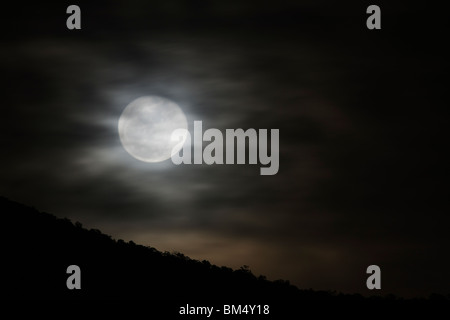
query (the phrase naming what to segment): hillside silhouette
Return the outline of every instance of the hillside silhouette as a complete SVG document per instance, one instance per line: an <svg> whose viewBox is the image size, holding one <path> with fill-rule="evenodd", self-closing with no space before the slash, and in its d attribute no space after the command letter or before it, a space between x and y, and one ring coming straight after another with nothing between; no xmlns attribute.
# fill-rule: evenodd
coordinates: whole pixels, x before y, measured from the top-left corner
<svg viewBox="0 0 450 320"><path fill-rule="evenodd" d="M224 299L280 299L285 300L295 299L368 300L359 294L351 295L309 290L301 290L284 280L268 281L263 276L255 277L246 266L237 270L213 265L207 261L198 261L189 258L180 253L172 254L121 240L115 240L95 229L87 230L79 223L73 223L67 219L61 219L27 206L0 197L0 211L2 215L2 296L7 298L50 299L156 299L160 300L209 299L215 300ZM68 275L65 271L69 265L78 265L81 269L81 290L70 290L65 286Z"/></svg>

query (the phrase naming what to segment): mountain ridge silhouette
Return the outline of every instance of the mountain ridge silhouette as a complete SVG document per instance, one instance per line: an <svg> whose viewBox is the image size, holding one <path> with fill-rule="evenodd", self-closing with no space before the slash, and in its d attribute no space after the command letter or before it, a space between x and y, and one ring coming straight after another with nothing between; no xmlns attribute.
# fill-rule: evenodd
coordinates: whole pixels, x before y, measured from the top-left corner
<svg viewBox="0 0 450 320"><path fill-rule="evenodd" d="M80 222L72 223L68 218L59 218L49 213L41 212L34 208L0 197L0 209L2 213L3 231L1 272L4 278L1 288L3 298L22 299L139 299L168 300L199 299L207 300L234 299L296 300L300 299L315 300L343 300L396 299L396 297L376 297L366 298L359 294L345 294L327 291L302 290L284 280L269 281L263 276L256 277L246 265L236 270L226 267L219 267L205 260L201 261L191 259L181 253L160 252L154 248L138 245L131 241L116 240L96 229L85 229ZM69 290L66 286L66 280L70 276L66 271L69 265L78 265L81 270L81 290Z"/></svg>

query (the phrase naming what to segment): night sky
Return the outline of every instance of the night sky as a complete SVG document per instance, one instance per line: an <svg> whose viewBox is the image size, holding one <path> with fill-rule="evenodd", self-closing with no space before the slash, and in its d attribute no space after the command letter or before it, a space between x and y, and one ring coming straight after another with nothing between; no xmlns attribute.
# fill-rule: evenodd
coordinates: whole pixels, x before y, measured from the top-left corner
<svg viewBox="0 0 450 320"><path fill-rule="evenodd" d="M90 3L85 1L6 6L2 10L2 48L0 55L3 94L0 134L0 195L102 231L113 236L162 250L181 252L192 258L237 268L247 264L256 275L262 274L273 280L283 278L300 287L372 294L366 287L366 268L373 263L382 267L382 293L411 296L450 292L448 173L449 82L448 17L434 4L367 2L286 1L254 2L173 0L157 2ZM123 110L133 99L149 95L161 96L176 102L186 114L190 131L195 120L202 120L204 129L280 129L280 167L277 175L260 176L259 165L174 165L170 160L155 164L138 161L123 150L116 125ZM366 7L378 3L382 12L382 30L366 29ZM66 7L73 3L81 7L82 30L66 29Z"/></svg>

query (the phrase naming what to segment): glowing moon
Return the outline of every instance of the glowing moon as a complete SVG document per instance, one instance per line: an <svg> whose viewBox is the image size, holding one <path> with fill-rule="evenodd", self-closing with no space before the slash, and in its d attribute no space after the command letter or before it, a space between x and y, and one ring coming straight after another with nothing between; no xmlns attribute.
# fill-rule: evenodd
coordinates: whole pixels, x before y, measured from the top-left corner
<svg viewBox="0 0 450 320"><path fill-rule="evenodd" d="M145 96L132 101L124 110L119 120L118 129L121 142L125 150L131 155L137 159L146 162L160 162L168 159L180 150L183 144L180 141L172 141L171 136L172 132L177 129L183 129L187 130L187 122L185 114L177 104L165 98L154 96ZM183 138L183 143L186 138L186 134ZM179 146L174 149L177 144Z"/></svg>

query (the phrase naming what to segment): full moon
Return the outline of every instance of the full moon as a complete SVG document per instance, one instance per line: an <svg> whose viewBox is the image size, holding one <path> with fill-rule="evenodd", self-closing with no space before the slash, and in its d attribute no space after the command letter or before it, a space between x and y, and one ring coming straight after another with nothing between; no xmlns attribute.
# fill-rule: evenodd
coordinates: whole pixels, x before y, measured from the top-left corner
<svg viewBox="0 0 450 320"><path fill-rule="evenodd" d="M180 150L186 138L186 133L182 139L183 141L171 141L172 132L177 129L185 129L187 133L187 122L185 114L177 104L165 98L154 96L145 96L132 101L124 110L120 117L118 125L118 129L121 142L125 150L136 159L146 162L160 162L168 159Z"/></svg>

